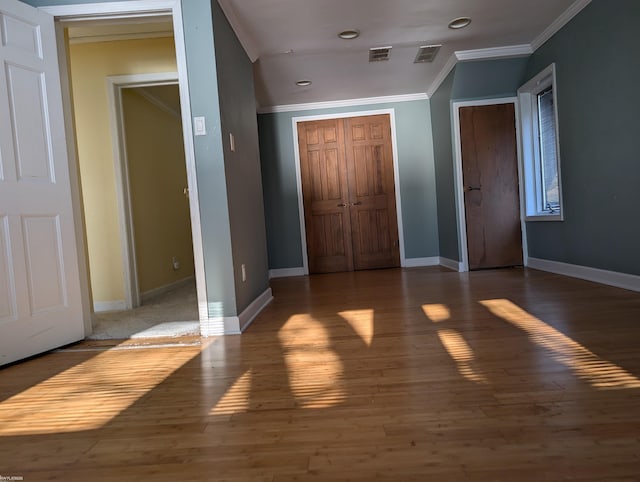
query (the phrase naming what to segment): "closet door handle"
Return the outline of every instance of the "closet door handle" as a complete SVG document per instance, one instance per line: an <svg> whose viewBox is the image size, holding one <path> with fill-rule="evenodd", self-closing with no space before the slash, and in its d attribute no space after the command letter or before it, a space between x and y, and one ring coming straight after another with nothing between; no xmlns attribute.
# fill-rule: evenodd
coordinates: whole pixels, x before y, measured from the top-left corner
<svg viewBox="0 0 640 482"><path fill-rule="evenodd" d="M345 202L337 204L337 207L346 207L347 205L347 203L343 203Z"/></svg>
<svg viewBox="0 0 640 482"><path fill-rule="evenodd" d="M362 201L359 201L351 203L352 206L357 206L362 205Z"/></svg>

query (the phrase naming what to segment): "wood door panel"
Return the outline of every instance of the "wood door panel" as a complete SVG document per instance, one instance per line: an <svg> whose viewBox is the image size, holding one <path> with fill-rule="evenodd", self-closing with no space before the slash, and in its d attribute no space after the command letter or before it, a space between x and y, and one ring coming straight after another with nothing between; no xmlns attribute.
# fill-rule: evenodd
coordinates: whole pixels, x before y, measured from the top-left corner
<svg viewBox="0 0 640 482"><path fill-rule="evenodd" d="M383 150L385 145L375 145L365 146L361 145L353 147L353 159L359 160L354 164L355 174L355 195L357 198L381 195L385 196L389 194L395 194L392 188L391 193L387 192L388 184L387 179L393 181L393 177L387 174Z"/></svg>
<svg viewBox="0 0 640 482"><path fill-rule="evenodd" d="M321 131L323 136L323 144L336 143L338 140L338 129L340 129L339 123L336 123L336 125L324 126Z"/></svg>
<svg viewBox="0 0 640 482"><path fill-rule="evenodd" d="M347 119L345 121L347 162L349 177L349 186L354 265L356 270L399 266L399 250L393 169L390 123L389 116L381 115Z"/></svg>
<svg viewBox="0 0 640 482"><path fill-rule="evenodd" d="M324 215L313 215L311 220L315 233L314 241L316 244L315 251L319 257L329 257L344 256L346 253L344 238L343 216L340 214L326 214Z"/></svg>
<svg viewBox="0 0 640 482"><path fill-rule="evenodd" d="M354 252L358 252L363 259L365 259L369 269L386 267L389 263L389 252L393 247L393 243L389 236L389 217L386 209L381 209L373 210L370 209L366 210L360 210L357 214L357 221L359 228L358 234L354 239Z"/></svg>
<svg viewBox="0 0 640 482"><path fill-rule="evenodd" d="M313 202L334 201L340 201L343 197L343 190L340 172L340 167L339 153L337 149L327 149L323 151L309 151L308 153L311 189L311 198Z"/></svg>
<svg viewBox="0 0 640 482"><path fill-rule="evenodd" d="M522 265L522 246L518 183L515 126L515 114L513 104L465 107L460 109L460 126L467 236L469 269L479 269Z"/></svg>
<svg viewBox="0 0 640 482"><path fill-rule="evenodd" d="M298 123L298 129L306 234L310 273L321 273L353 270L349 212L346 206L348 199L347 170L343 147L344 139L341 121L335 120Z"/></svg>
<svg viewBox="0 0 640 482"><path fill-rule="evenodd" d="M326 181L326 185L325 188L326 192L323 196L323 199L334 200L338 201L342 199L343 195L341 183L342 184L340 173L340 165L338 149L327 149L324 153L324 161L321 166L326 170L322 175L322 179Z"/></svg>
<svg viewBox="0 0 640 482"><path fill-rule="evenodd" d="M390 125L389 115L379 115L347 119L337 119L298 123L298 132L307 241L307 250L310 273L317 273L400 266Z"/></svg>
<svg viewBox="0 0 640 482"><path fill-rule="evenodd" d="M344 235L346 234L343 221L344 217L342 213L333 213L335 214L313 215L311 221L313 228L314 237L311 242L313 245L310 250L315 254L313 265L314 267L313 272L320 273L349 271L350 267L346 263L350 249L348 245L348 238Z"/></svg>

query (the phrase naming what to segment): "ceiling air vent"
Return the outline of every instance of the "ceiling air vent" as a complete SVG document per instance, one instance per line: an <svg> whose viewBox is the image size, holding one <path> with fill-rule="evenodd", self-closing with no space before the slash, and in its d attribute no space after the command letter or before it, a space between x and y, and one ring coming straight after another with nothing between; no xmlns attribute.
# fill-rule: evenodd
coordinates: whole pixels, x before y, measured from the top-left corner
<svg viewBox="0 0 640 482"><path fill-rule="evenodd" d="M414 63L425 63L432 62L435 58L438 52L442 45L429 45L425 46L421 46L419 49L414 61Z"/></svg>
<svg viewBox="0 0 640 482"><path fill-rule="evenodd" d="M388 47L370 48L369 51L369 62L385 61L389 59L390 52L393 47L389 46Z"/></svg>

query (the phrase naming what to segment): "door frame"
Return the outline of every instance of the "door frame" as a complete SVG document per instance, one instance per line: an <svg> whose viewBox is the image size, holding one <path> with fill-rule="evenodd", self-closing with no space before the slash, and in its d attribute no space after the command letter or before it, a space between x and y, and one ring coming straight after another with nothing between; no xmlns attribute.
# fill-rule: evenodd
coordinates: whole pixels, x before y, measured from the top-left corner
<svg viewBox="0 0 640 482"><path fill-rule="evenodd" d="M202 237L197 179L190 98L188 82L185 38L183 25L181 0L128 0L114 2L44 6L38 8L54 17L56 27L57 47L61 72L67 72L61 75L63 105L65 113L65 128L68 144L72 182L72 197L76 221L76 236L81 238L85 247L78 255L81 260L81 285L82 297L88 306L93 306L91 297L83 219L81 190L77 165L76 142L73 118L73 103L69 75L69 65L64 28L74 23L90 20L123 20L144 17L171 16L173 24L176 60L180 97L188 188L190 193L189 201L191 222L199 319L201 324L209 319L204 262L204 251Z"/></svg>
<svg viewBox="0 0 640 482"><path fill-rule="evenodd" d="M126 150L126 139L122 95L122 90L132 88L169 85L179 85L178 72L162 72L158 73L111 76L107 77L107 88L114 159L114 165L116 188L116 195L118 208L122 257L123 266L126 310L140 306L142 298L139 287L135 246L135 232L132 213L128 157Z"/></svg>
<svg viewBox="0 0 640 482"><path fill-rule="evenodd" d="M309 275L306 232L306 225L304 213L304 202L302 190L302 182L298 136L298 123L303 122L322 120L341 119L345 118L382 115L389 115L390 119L395 195L396 214L397 218L400 256L400 264L402 268L406 266L400 190L397 145L396 127L395 118L395 109L390 109L370 110L340 113L292 117L293 141L296 177L299 216L303 266L303 275Z"/></svg>
<svg viewBox="0 0 640 482"><path fill-rule="evenodd" d="M519 185L518 189L520 202L520 219L522 238L523 264L528 266L528 250L524 207L523 178L520 154L520 130L518 100L516 96L492 99L452 102L452 122L454 157L454 183L458 228L460 267L460 272L469 272L468 249L468 243L466 227L466 213L464 199L464 186L462 166L462 155L460 121L460 107L506 104L513 104L515 115L515 131L517 146L516 159Z"/></svg>

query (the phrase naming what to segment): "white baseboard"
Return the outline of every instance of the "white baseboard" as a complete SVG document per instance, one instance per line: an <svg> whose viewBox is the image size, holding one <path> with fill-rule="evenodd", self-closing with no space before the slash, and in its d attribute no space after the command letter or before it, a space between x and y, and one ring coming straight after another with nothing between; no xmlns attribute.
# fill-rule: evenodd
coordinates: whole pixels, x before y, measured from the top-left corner
<svg viewBox="0 0 640 482"><path fill-rule="evenodd" d="M144 303L150 299L155 297L166 293L174 289L184 285L190 282L194 282L194 275L186 278L146 291L141 294L141 302Z"/></svg>
<svg viewBox="0 0 640 482"><path fill-rule="evenodd" d="M462 267L460 262L450 259L442 257L440 257L439 260L439 265L451 269L455 271L462 272Z"/></svg>
<svg viewBox="0 0 640 482"><path fill-rule="evenodd" d="M93 303L94 308L94 312L102 312L117 311L121 311L126 310L126 300L116 300L114 301L97 301Z"/></svg>
<svg viewBox="0 0 640 482"><path fill-rule="evenodd" d="M203 319L200 320L200 331L202 337L206 337L237 334L240 334L238 316L232 317L219 317Z"/></svg>
<svg viewBox="0 0 640 482"><path fill-rule="evenodd" d="M245 331L246 329L253 321L261 311L273 301L272 291L271 288L267 288L264 292L255 299L239 316L239 327L240 331Z"/></svg>
<svg viewBox="0 0 640 482"><path fill-rule="evenodd" d="M529 257L527 266L531 268L581 279L621 288L634 291L640 291L640 276L577 265Z"/></svg>
<svg viewBox="0 0 640 482"><path fill-rule="evenodd" d="M286 277L304 276L305 274L303 266L298 268L293 268L275 269L269 270L269 277L270 279Z"/></svg>
<svg viewBox="0 0 640 482"><path fill-rule="evenodd" d="M234 335L241 334L253 321L257 316L273 299L271 288L267 288L264 292L255 299L239 316L210 318L200 321L200 326L201 336L205 337L225 335Z"/></svg>
<svg viewBox="0 0 640 482"><path fill-rule="evenodd" d="M405 259L404 267L409 268L415 267L419 267L436 266L440 264L440 260L439 257L425 257L423 258L409 258Z"/></svg>

